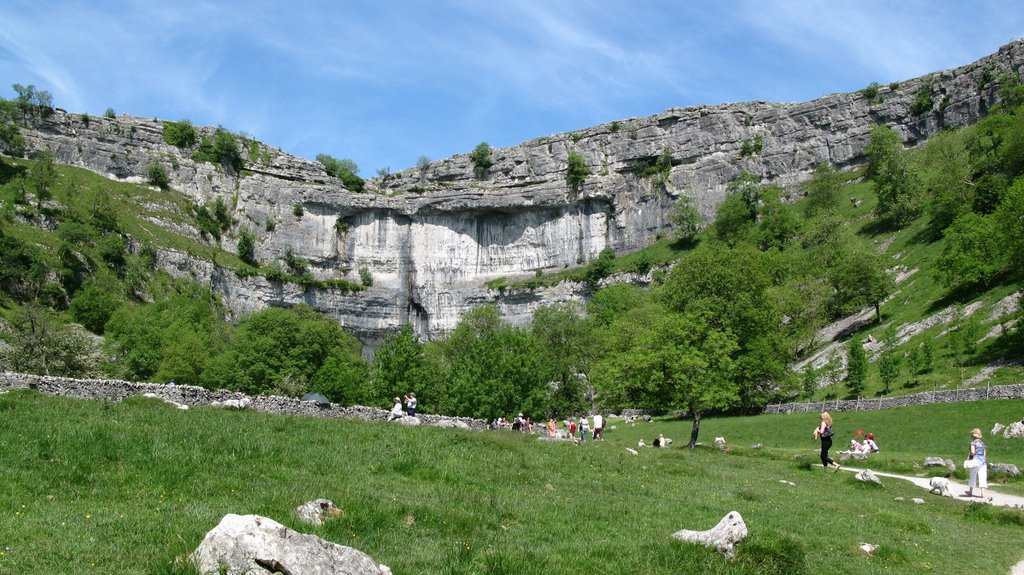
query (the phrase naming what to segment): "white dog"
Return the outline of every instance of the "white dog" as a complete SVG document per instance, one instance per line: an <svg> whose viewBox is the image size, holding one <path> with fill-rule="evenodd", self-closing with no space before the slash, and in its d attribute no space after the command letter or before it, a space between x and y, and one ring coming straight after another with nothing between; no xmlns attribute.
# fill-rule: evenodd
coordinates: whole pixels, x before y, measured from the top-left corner
<svg viewBox="0 0 1024 575"><path fill-rule="evenodd" d="M943 477L931 477L929 483L931 488L929 492L932 493L937 493L941 496L953 497L950 491L948 478Z"/></svg>

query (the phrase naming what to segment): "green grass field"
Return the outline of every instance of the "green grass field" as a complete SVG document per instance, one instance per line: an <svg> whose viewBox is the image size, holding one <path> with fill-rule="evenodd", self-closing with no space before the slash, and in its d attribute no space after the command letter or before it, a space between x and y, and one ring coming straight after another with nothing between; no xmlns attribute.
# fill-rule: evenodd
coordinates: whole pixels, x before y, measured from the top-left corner
<svg viewBox="0 0 1024 575"><path fill-rule="evenodd" d="M961 573L966 563L977 573L1004 573L1023 557L1024 513L930 496L908 483L890 479L883 488L858 482L851 475L822 472L810 434L817 414L705 419L701 431L702 444L724 435L734 449L727 453L708 448L644 449L635 457L624 448L662 433L685 445L691 422L662 419L632 426L611 419L607 441L578 445L544 442L513 432L473 432L194 408L183 412L156 400L137 398L117 403L64 399L25 390L0 395L0 449L7 464L0 499L0 574L185 574L176 558L191 552L226 513L263 514L301 531L361 549L399 574L722 573ZM836 414L837 443L860 427L875 432L883 451L878 462L891 470L909 469L926 454L962 459L970 429L1021 417L1024 400ZM731 563L713 551L670 539L678 529L707 529L732 509L741 512L751 533ZM296 507L319 496L332 499L345 515L318 528L300 524L293 514ZM1024 440L989 439L993 461L1024 465ZM856 549L861 541L881 545L872 559ZM896 496L926 498L926 505L894 501Z"/></svg>

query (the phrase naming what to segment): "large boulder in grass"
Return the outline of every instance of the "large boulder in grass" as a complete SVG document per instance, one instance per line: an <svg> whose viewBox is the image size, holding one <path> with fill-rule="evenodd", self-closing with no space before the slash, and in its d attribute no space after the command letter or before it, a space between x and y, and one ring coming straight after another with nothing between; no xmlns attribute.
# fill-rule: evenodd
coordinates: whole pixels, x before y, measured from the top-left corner
<svg viewBox="0 0 1024 575"><path fill-rule="evenodd" d="M869 469L865 469L856 474L856 478L861 481L866 482L875 483L879 485L883 485L876 474Z"/></svg>
<svg viewBox="0 0 1024 575"><path fill-rule="evenodd" d="M1003 437L1008 439L1017 438L1024 438L1024 421L1017 421L1006 427L1003 431Z"/></svg>
<svg viewBox="0 0 1024 575"><path fill-rule="evenodd" d="M681 530L672 534L672 537L687 542L700 544L709 547L714 547L724 553L726 557L731 559L734 555L734 546L748 536L748 531L744 521L737 511L733 511L728 514L714 527L708 530L702 531Z"/></svg>
<svg viewBox="0 0 1024 575"><path fill-rule="evenodd" d="M1013 477L1019 477L1021 473L1018 467L1014 464L996 463L992 463L989 467L990 473L1001 473L1009 475Z"/></svg>
<svg viewBox="0 0 1024 575"><path fill-rule="evenodd" d="M202 575L252 575L258 573L278 573L328 575L391 575L390 569L377 563L370 556L355 549L324 540L313 535L303 534L290 529L271 519L255 515L228 514L208 533L190 558Z"/></svg>
<svg viewBox="0 0 1024 575"><path fill-rule="evenodd" d="M924 467L941 467L946 468L949 472L953 472L956 470L956 466L952 460L939 457L926 457L923 463Z"/></svg>

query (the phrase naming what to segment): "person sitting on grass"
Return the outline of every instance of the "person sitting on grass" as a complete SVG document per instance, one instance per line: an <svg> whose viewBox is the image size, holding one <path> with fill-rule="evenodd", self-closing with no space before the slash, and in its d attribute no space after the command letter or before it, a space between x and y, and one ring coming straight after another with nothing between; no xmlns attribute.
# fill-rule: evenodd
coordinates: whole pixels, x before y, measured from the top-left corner
<svg viewBox="0 0 1024 575"><path fill-rule="evenodd" d="M879 451L879 447L875 441L873 433L867 433L864 444L865 447L869 453L875 453Z"/></svg>

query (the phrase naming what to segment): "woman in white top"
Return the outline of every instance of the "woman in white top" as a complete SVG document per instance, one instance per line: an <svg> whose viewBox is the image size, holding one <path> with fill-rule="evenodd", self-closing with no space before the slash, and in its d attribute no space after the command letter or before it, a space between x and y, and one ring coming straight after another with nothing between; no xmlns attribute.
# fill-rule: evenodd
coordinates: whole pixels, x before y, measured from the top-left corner
<svg viewBox="0 0 1024 575"><path fill-rule="evenodd" d="M389 419L396 419L402 417L404 414L402 403L399 397L394 397L394 405L389 414Z"/></svg>

